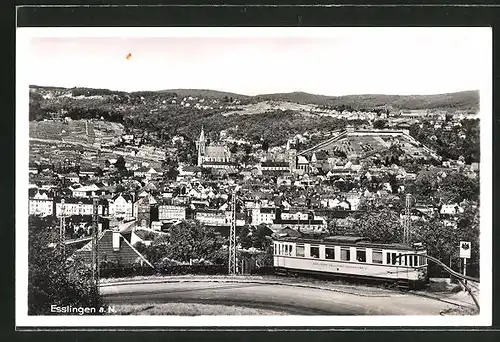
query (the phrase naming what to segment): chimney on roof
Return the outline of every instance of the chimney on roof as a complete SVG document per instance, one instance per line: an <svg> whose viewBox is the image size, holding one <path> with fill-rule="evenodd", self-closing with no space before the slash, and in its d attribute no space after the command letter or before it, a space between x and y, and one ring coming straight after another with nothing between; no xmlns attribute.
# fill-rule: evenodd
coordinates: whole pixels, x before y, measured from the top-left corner
<svg viewBox="0 0 500 342"><path fill-rule="evenodd" d="M112 232L113 238L113 251L119 251L120 249L120 237L121 235L119 231L114 231Z"/></svg>

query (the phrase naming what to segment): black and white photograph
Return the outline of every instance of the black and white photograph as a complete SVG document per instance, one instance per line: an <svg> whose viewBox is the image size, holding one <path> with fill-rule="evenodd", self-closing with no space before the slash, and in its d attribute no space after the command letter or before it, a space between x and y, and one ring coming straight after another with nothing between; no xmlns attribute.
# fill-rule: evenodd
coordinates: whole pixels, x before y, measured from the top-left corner
<svg viewBox="0 0 500 342"><path fill-rule="evenodd" d="M18 28L16 83L16 322L17 326L157 326L441 326L483 326L491 324L492 255L491 189L492 95L491 29L476 27L426 27L246 28L238 27L106 28Z"/></svg>

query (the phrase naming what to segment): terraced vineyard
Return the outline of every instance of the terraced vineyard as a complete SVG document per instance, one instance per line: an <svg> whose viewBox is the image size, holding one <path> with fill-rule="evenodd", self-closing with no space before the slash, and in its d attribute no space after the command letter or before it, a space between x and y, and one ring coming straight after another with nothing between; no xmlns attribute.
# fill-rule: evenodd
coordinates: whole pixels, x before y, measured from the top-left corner
<svg viewBox="0 0 500 342"><path fill-rule="evenodd" d="M66 142L92 146L96 143L100 143L106 140L118 139L123 133L123 125L109 122L99 122L96 124L89 120L73 120L66 123L59 121L47 120L49 121L31 121L29 134L30 138L47 140L62 141Z"/></svg>
<svg viewBox="0 0 500 342"><path fill-rule="evenodd" d="M94 144L95 138L95 131L91 122L87 121L86 122L86 128L87 140L89 144Z"/></svg>
<svg viewBox="0 0 500 342"><path fill-rule="evenodd" d="M55 121L39 121L41 122L34 121L30 121L29 134L30 138L44 139L55 140L62 140L63 123Z"/></svg>

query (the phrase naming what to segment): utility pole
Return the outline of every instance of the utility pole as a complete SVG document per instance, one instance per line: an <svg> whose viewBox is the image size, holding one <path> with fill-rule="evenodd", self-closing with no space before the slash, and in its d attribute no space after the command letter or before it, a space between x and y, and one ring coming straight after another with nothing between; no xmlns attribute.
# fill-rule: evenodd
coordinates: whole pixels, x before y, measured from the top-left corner
<svg viewBox="0 0 500 342"><path fill-rule="evenodd" d="M411 201L412 197L411 193L406 195L405 208L405 216L403 224L403 243L409 243L410 232L411 220Z"/></svg>
<svg viewBox="0 0 500 342"><path fill-rule="evenodd" d="M94 197L93 202L93 213L92 226L93 230L92 235L92 251L91 256L92 260L91 264L92 266L92 278L97 287L99 284L99 268L98 245L98 209L99 199Z"/></svg>
<svg viewBox="0 0 500 342"><path fill-rule="evenodd" d="M61 246L64 250L65 244L64 245L65 236L65 200L63 199L61 199L61 211L60 222L59 237Z"/></svg>
<svg viewBox="0 0 500 342"><path fill-rule="evenodd" d="M236 275L236 191L233 191L232 196L232 217L229 238L229 275Z"/></svg>
<svg viewBox="0 0 500 342"><path fill-rule="evenodd" d="M63 199L61 199L61 208L60 221L59 234L59 238L61 244L63 241L64 222L64 204L65 200Z"/></svg>
<svg viewBox="0 0 500 342"><path fill-rule="evenodd" d="M463 258L463 275L466 276L467 262L467 258ZM465 285L467 285L467 280L464 280Z"/></svg>

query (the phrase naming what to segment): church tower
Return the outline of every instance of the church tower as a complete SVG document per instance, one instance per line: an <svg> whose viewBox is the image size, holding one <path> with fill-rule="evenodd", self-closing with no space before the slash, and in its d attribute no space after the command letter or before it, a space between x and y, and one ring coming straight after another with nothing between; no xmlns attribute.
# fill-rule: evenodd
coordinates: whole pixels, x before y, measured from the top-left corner
<svg viewBox="0 0 500 342"><path fill-rule="evenodd" d="M206 143L203 126L202 127L198 143L198 166L201 166L203 163L203 158L205 155L205 151Z"/></svg>
<svg viewBox="0 0 500 342"><path fill-rule="evenodd" d="M291 149L290 142L290 140L287 141L286 151L286 155L288 160L289 166L290 171L291 173L295 171L297 166L297 151L295 148Z"/></svg>

